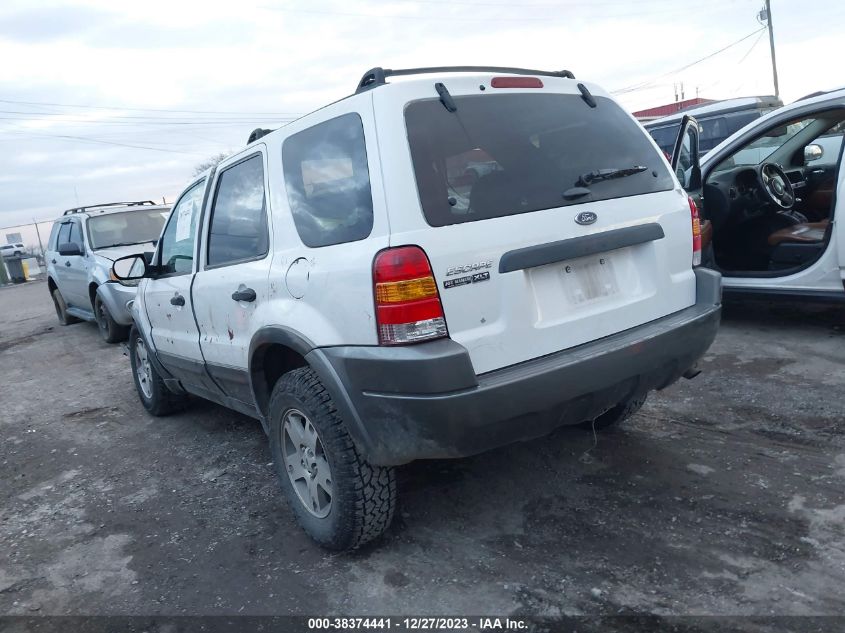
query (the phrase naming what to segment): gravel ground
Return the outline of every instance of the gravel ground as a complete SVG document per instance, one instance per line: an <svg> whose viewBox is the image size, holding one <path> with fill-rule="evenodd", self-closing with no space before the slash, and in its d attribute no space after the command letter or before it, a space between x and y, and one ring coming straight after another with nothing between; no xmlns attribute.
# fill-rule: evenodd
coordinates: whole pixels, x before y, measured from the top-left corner
<svg viewBox="0 0 845 633"><path fill-rule="evenodd" d="M59 327L43 282L0 290L0 614L244 614L394 614L611 615L619 613L753 615L845 614L845 310L756 304L727 305L723 327L696 380L681 382L651 397L641 412L617 430L601 434L566 429L544 439L461 460L412 464L399 470L400 510L387 537L355 554L333 554L320 550L296 527L277 487L266 440L257 422L200 400L187 412L163 420L149 417L138 402L123 349L102 343L93 324Z"/></svg>

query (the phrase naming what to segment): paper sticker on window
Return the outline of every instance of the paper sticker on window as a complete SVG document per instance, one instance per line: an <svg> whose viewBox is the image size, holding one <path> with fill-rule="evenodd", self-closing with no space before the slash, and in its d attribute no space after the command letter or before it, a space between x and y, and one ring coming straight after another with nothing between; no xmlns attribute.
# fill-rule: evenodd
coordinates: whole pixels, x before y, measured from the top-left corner
<svg viewBox="0 0 845 633"><path fill-rule="evenodd" d="M179 242L190 239L192 234L192 221L194 213L194 199L191 198L180 205L177 210L175 242Z"/></svg>

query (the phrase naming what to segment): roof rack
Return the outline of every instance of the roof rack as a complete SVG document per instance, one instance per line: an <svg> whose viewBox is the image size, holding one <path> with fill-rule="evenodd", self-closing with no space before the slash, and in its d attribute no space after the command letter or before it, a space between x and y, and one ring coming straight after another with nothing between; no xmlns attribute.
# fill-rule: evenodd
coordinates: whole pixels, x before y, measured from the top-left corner
<svg viewBox="0 0 845 633"><path fill-rule="evenodd" d="M271 133L274 130L261 128L256 128L249 134L247 145L261 138L266 135Z"/></svg>
<svg viewBox="0 0 845 633"><path fill-rule="evenodd" d="M69 209L63 212L63 216L86 212L88 210L119 206L135 206L150 205L155 206L155 202L148 200L144 201L122 202L114 202L91 205Z"/></svg>
<svg viewBox="0 0 845 633"><path fill-rule="evenodd" d="M429 67L405 69L386 69L379 67L372 68L363 75L356 89L356 94L386 84L386 78L392 76L400 76L454 72L489 72L524 75L535 75L575 79L573 73L567 70L555 71L548 71L520 68L488 66L445 66L441 67Z"/></svg>

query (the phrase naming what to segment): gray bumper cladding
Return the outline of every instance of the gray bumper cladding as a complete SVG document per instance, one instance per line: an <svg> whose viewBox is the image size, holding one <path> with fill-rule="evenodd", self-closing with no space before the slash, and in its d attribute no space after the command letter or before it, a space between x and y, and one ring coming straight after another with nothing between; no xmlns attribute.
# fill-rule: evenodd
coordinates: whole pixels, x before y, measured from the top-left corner
<svg viewBox="0 0 845 633"><path fill-rule="evenodd" d="M115 282L106 282L97 287L97 294L106 306L114 321L121 325L127 326L132 324L133 320L131 314L126 306L127 302L134 299L136 295L137 287L124 286Z"/></svg>
<svg viewBox="0 0 845 633"><path fill-rule="evenodd" d="M543 436L556 428L588 420L621 401L673 383L700 359L714 340L720 320L721 277L708 269L697 269L697 303L687 309L615 335L479 376L474 374L467 350L449 339L407 347L340 347L315 349L306 356L326 384L359 449L376 465L396 465L423 458L450 458L470 455L507 444Z"/></svg>

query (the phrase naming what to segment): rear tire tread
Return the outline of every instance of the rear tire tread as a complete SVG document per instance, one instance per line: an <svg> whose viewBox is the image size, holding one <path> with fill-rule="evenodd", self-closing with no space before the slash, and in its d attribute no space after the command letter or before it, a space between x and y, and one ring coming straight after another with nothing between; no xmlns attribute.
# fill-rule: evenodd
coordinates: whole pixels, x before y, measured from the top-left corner
<svg viewBox="0 0 845 633"><path fill-rule="evenodd" d="M394 468L371 465L359 454L329 394L313 369L304 367L292 371L281 377L274 387L269 404L272 417L277 412L279 423L286 408L285 400L292 397L302 402L307 408L307 414L316 417L312 421L318 428L323 445L333 456L332 470L335 483L339 484L343 469L352 481L349 487L337 485L335 494L344 497L332 499L333 509L342 506L351 507L352 511L341 517L341 523L329 539L321 539L312 532L304 521L298 507L295 513L298 523L320 544L331 549L344 550L355 549L381 536L390 525L395 511L397 495L395 472ZM300 501L289 497L290 505L296 505ZM279 471L280 479L288 477L285 472Z"/></svg>

